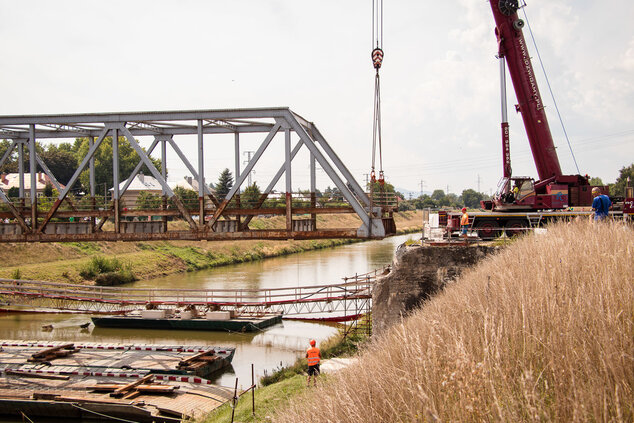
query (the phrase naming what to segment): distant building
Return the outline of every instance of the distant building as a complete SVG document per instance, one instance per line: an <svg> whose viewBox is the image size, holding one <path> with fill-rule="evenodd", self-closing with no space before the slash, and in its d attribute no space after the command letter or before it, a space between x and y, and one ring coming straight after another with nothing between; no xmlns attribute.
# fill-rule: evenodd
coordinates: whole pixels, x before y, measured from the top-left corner
<svg viewBox="0 0 634 423"><path fill-rule="evenodd" d="M193 178L190 176L185 176L183 180L176 182L169 183L170 189L174 189L177 187L183 188L188 190L192 190L198 193L199 187L198 180ZM208 186L209 191L213 194L215 194L215 190Z"/></svg>
<svg viewBox="0 0 634 423"><path fill-rule="evenodd" d="M173 190L178 187L181 188L198 192L198 181L189 176L185 176L184 179L174 182L169 183L170 188Z"/></svg>
<svg viewBox="0 0 634 423"><path fill-rule="evenodd" d="M0 174L0 187L5 193L12 188L19 188L19 173L9 173L7 174ZM49 183L53 188L54 186L51 179L46 173L38 172L36 176L36 187L37 197L43 197L46 186ZM30 198L31 190L31 177L30 173L24 173L24 194L26 198ZM60 184L61 189L65 189L64 185Z"/></svg>
<svg viewBox="0 0 634 423"><path fill-rule="evenodd" d="M145 191L156 195L161 196L163 190L161 185L154 177L145 175L139 173L134 178L124 193L121 194L120 199L123 203L124 207L134 208L136 205L136 201L141 191ZM119 184L119 191L123 190L128 181L127 179ZM111 188L109 192L113 193L113 188Z"/></svg>

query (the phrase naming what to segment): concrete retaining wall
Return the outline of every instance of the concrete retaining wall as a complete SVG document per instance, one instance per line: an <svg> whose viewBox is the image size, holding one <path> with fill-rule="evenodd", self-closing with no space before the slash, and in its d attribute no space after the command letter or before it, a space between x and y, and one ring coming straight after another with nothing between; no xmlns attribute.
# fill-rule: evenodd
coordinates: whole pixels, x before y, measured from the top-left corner
<svg viewBox="0 0 634 423"><path fill-rule="evenodd" d="M495 252L500 247L484 246L422 246L418 245L406 246L402 245L396 252L390 273L378 279L373 292L373 305L372 309L373 333L378 334L397 322L431 296L444 287L446 283L458 277L464 269L474 265L488 255Z"/></svg>

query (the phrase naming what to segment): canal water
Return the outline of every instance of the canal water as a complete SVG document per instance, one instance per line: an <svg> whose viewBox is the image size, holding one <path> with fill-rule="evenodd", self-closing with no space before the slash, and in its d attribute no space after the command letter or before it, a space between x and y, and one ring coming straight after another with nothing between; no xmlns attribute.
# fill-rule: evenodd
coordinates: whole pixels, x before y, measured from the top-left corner
<svg viewBox="0 0 634 423"><path fill-rule="evenodd" d="M239 385L245 388L251 385L251 364L253 364L256 382L262 376L280 367L292 364L308 347L308 339L313 338L319 342L336 333L337 329L330 325L292 321L285 321L258 333L240 333L98 328L92 325L86 330L79 326L90 321L90 314L2 314L0 318L0 339L29 340L46 340L79 342L191 345L208 345L232 347L236 348L232 368L212 378L215 383L233 388L237 376ZM366 273L391 263L395 249L409 238L420 238L417 234L392 237L381 240L358 243L258 261L221 267L210 270L173 275L168 277L133 283L133 287L205 289L267 288L330 284L340 283L343 277ZM41 328L45 325L52 325L53 329L47 332Z"/></svg>

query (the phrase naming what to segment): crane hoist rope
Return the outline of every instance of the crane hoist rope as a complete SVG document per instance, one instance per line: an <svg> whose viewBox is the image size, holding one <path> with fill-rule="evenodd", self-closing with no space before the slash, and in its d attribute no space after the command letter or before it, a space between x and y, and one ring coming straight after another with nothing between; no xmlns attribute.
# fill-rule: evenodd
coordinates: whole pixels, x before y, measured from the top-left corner
<svg viewBox="0 0 634 423"><path fill-rule="evenodd" d="M383 38L383 0L373 0L372 11L372 51L371 55L373 66L376 71L375 76L374 108L373 129L372 161L370 177L371 183L371 188L377 180L375 171L376 157L377 146L378 147L379 165L379 173L378 182L382 188L384 184L384 174L382 166L382 150L381 127L381 110L380 79L379 70L382 64L384 53L382 48Z"/></svg>
<svg viewBox="0 0 634 423"><path fill-rule="evenodd" d="M564 136L568 145L572 158L578 173L580 172L568 135L567 131L565 126L554 94L543 62L541 56L536 40L529 22L525 7L522 7L525 19L532 41L536 51L539 62L547 84L547 86L554 104L554 106L562 128Z"/></svg>

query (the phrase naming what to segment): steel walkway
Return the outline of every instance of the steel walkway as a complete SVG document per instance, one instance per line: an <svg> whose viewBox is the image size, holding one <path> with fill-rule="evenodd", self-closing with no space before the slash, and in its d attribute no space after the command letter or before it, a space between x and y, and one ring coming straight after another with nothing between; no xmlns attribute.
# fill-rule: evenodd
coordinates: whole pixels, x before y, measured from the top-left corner
<svg viewBox="0 0 634 423"><path fill-rule="evenodd" d="M106 287L23 280L0 279L0 299L5 309L17 310L22 309L46 311L50 310L114 314L147 308L167 309L193 307L203 310L234 310L241 315L261 315L265 313L282 313L284 317L292 317L311 318L328 321L348 321L357 319L371 310L372 288L377 276L389 271L389 266L361 275L356 275L336 284L278 288L256 289L171 289Z"/></svg>

